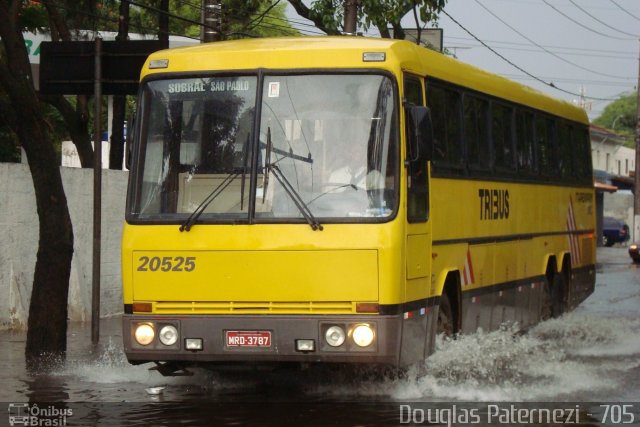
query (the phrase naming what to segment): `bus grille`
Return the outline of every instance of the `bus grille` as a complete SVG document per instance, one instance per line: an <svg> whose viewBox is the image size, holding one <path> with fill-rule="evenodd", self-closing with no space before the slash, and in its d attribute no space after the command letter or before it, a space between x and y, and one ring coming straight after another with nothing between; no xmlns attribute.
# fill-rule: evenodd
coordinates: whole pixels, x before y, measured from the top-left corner
<svg viewBox="0 0 640 427"><path fill-rule="evenodd" d="M356 304L352 302L236 302L155 302L153 305L153 312L159 314L276 314L331 314L356 313Z"/></svg>

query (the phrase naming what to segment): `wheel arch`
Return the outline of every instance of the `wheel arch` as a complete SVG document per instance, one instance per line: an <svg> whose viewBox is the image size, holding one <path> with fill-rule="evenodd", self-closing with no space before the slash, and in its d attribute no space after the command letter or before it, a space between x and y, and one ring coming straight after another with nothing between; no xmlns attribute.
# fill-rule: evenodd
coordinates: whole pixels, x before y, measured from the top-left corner
<svg viewBox="0 0 640 427"><path fill-rule="evenodd" d="M460 332L461 328L462 314L461 276L459 270L449 270L443 272L441 275L438 288L439 290L438 295L442 295L445 294L448 298L451 306L453 318L454 334Z"/></svg>

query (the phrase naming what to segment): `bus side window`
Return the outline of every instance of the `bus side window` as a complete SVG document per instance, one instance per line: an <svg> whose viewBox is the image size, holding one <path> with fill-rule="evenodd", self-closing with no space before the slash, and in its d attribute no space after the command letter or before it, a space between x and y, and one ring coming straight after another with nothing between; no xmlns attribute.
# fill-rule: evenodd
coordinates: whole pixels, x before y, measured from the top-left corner
<svg viewBox="0 0 640 427"><path fill-rule="evenodd" d="M519 108L516 110L516 133L517 155L517 162L518 172L530 175L536 173L535 156L534 131L533 124L534 126L533 113Z"/></svg>
<svg viewBox="0 0 640 427"><path fill-rule="evenodd" d="M571 145L575 153L577 153L575 160L575 173L580 184L591 186L593 181L592 170L592 163L590 139L588 128L585 126L581 126L573 131Z"/></svg>
<svg viewBox="0 0 640 427"><path fill-rule="evenodd" d="M574 156L572 144L574 129L569 123L563 121L559 123L558 136L559 162L559 166L561 177L570 181L575 177L573 161Z"/></svg>
<svg viewBox="0 0 640 427"><path fill-rule="evenodd" d="M539 167L539 171L542 177L547 178L551 178L557 175L558 165L558 159L556 147L556 122L552 119L537 114L535 131L538 157Z"/></svg>
<svg viewBox="0 0 640 427"><path fill-rule="evenodd" d="M513 108L507 106L507 105L496 102L492 102L492 136L494 159L494 165L497 170L502 171L511 171L515 169L513 141Z"/></svg>
<svg viewBox="0 0 640 427"><path fill-rule="evenodd" d="M423 104L422 87L421 82L418 78L411 76L405 76L404 81L404 98L405 102L413 105L420 106L425 105Z"/></svg>
<svg viewBox="0 0 640 427"><path fill-rule="evenodd" d="M420 108L424 110L423 104L422 89L421 81L417 78L412 76L405 76L404 82L405 116L406 127L405 130L407 146L407 161L409 178L408 183L408 193L407 216L408 221L413 223L418 222L425 222L428 218L428 173L427 164L429 155L427 147L429 145L423 140L417 141L416 134L425 138L418 131L417 118L412 116L416 107Z"/></svg>
<svg viewBox="0 0 640 427"><path fill-rule="evenodd" d="M488 126L489 102L485 99L480 98L469 94L465 94L463 102L464 114L464 132L467 149L468 167L473 171L488 171L490 168L490 152Z"/></svg>
<svg viewBox="0 0 640 427"><path fill-rule="evenodd" d="M430 108L434 130L434 146L433 161L436 166L440 165L445 168L462 169L464 165L464 161L461 140L461 129L462 97L460 92L429 81L427 88L427 106Z"/></svg>

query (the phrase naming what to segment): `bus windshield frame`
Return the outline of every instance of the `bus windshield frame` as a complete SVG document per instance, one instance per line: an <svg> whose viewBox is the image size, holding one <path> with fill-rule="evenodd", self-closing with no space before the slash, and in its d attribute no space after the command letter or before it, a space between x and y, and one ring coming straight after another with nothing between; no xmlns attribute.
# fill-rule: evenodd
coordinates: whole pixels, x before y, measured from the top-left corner
<svg viewBox="0 0 640 427"><path fill-rule="evenodd" d="M304 223L310 216L321 223L386 222L395 218L399 207L400 172L399 91L394 76L379 70L299 71L278 71L240 73L176 74L153 75L142 82L134 138L134 154L127 205L127 222L142 224L183 224L250 223Z"/></svg>

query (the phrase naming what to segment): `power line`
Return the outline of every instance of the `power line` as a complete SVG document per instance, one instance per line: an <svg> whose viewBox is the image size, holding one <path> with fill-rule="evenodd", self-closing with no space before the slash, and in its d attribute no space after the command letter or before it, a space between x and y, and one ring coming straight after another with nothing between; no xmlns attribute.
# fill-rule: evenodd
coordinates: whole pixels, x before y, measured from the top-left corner
<svg viewBox="0 0 640 427"><path fill-rule="evenodd" d="M576 51L576 53L568 52L562 52L563 54L574 55L580 55L611 58L630 59L637 60L637 56L626 51L612 50L607 50L586 48L568 47L566 46L540 45L548 49L554 49L570 51ZM487 43L516 46L528 46L530 44L497 40L486 40ZM447 36L448 39L457 40L474 40L473 38L463 37ZM598 52L608 54L606 55L597 55ZM610 55L612 54L625 54L623 55ZM506 47L500 47L504 49L510 49ZM510 48L512 49L519 50L516 48ZM476 46L475 44L470 46Z"/></svg>
<svg viewBox="0 0 640 427"><path fill-rule="evenodd" d="M531 43L545 52L562 61L573 66L596 75L613 78L620 79L627 79L625 77L598 72L582 66L566 59L545 48L530 38L525 35L514 27L505 21L493 12L479 1L475 0L476 3L495 18L516 33Z"/></svg>
<svg viewBox="0 0 640 427"><path fill-rule="evenodd" d="M561 11L546 0L542 0L545 4L572 22L588 30L589 31L608 38L619 40L631 40L628 38L622 38L613 36L600 32L589 27L572 18L568 15Z"/></svg>
<svg viewBox="0 0 640 427"><path fill-rule="evenodd" d="M640 18L636 16L630 12L626 9L619 5L616 1L612 0L609 0L621 10L637 20L640 21Z"/></svg>
<svg viewBox="0 0 640 427"><path fill-rule="evenodd" d="M634 34L623 31L616 28L606 23L590 13L582 7L577 4L574 0L569 0L570 2L580 10L593 19L605 26L618 32L622 34L629 35L635 38L639 37L638 36Z"/></svg>
<svg viewBox="0 0 640 427"><path fill-rule="evenodd" d="M215 30L216 29L203 23L187 18L182 17L152 6L142 5L144 4L137 3L131 0L123 0L128 2L129 4L149 10L153 11L160 14L164 14L171 18L177 19L179 20L209 29Z"/></svg>
<svg viewBox="0 0 640 427"><path fill-rule="evenodd" d="M201 4L195 4L190 2L186 0L179 0L182 4L183 5L187 5L193 8L198 10L203 11L204 9Z"/></svg>
<svg viewBox="0 0 640 427"><path fill-rule="evenodd" d="M55 3L51 5L57 9L76 14L83 15L87 17L92 18L95 20L99 20L108 22L116 24L119 22L117 18L111 18L101 15L95 14L84 10L76 9L72 9ZM44 2L41 0L33 0L33 2L44 6Z"/></svg>
<svg viewBox="0 0 640 427"><path fill-rule="evenodd" d="M52 5L57 9L72 13L86 16L86 17L111 23L116 24L119 22L117 18L109 18L109 17L88 12L84 10L76 9L72 9L59 4ZM157 28L150 28L138 25L135 22L131 24L137 31L140 34L146 36L157 36ZM199 38L192 37L187 35L170 32L169 34L173 36L178 36L188 38L199 41ZM37 3L43 4L42 0L32 0ZM108 30L100 30L101 31L110 31ZM99 30L95 30L98 32Z"/></svg>
<svg viewBox="0 0 640 427"><path fill-rule="evenodd" d="M573 96L582 97L583 95L560 88L553 84L553 82L548 82L534 75L511 61L495 50L479 38L455 19L443 9L440 11L444 14L463 30L497 56L512 66L533 79L545 85L565 93ZM607 98L585 97L589 99L611 101L615 100L615 98Z"/></svg>
<svg viewBox="0 0 640 427"><path fill-rule="evenodd" d="M317 28L314 24L310 24L306 22L299 20L288 18L281 18L273 16L267 16L267 18L275 20L283 21L292 24L308 27Z"/></svg>
<svg viewBox="0 0 640 427"><path fill-rule="evenodd" d="M273 3L266 8L264 12L263 12L257 17L247 24L247 26L250 30L253 24L257 22L256 26L257 25L259 25L273 8L279 4L280 0L276 0L275 3Z"/></svg>
<svg viewBox="0 0 640 427"><path fill-rule="evenodd" d="M588 80L572 78L560 77L541 77L541 78L565 83L586 84L596 86L623 87L629 88L634 85L628 83L608 81L592 80ZM531 78L527 76L522 76L517 74L499 73L503 76L511 79L518 80L531 80Z"/></svg>
<svg viewBox="0 0 640 427"><path fill-rule="evenodd" d="M623 60L632 60L637 61L637 57L630 56L594 54L574 52L557 52L556 53L568 56L603 58ZM527 47L496 46L496 44L491 44L496 48L503 50L507 50L519 52L529 52L546 54L545 52L532 46L526 45ZM462 43L455 46L445 46L450 48L454 47L470 49L477 47L484 47L477 43L473 43ZM624 80L637 80L637 77L625 77ZM492 43L488 39L486 43Z"/></svg>

